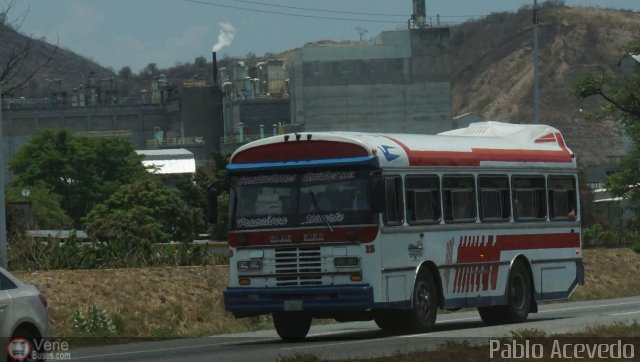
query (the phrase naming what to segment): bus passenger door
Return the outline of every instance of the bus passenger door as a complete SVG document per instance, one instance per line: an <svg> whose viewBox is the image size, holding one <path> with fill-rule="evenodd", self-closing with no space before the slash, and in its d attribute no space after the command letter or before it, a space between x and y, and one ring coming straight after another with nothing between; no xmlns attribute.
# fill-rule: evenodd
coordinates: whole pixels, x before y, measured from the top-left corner
<svg viewBox="0 0 640 362"><path fill-rule="evenodd" d="M408 262L408 252L410 236L402 232L405 220L404 211L404 203L402 179L400 176L383 176L384 208L382 215L385 230L380 239L380 251L382 268L383 300L390 303L408 300L412 289L413 280L409 280L408 275L414 275L415 266Z"/></svg>

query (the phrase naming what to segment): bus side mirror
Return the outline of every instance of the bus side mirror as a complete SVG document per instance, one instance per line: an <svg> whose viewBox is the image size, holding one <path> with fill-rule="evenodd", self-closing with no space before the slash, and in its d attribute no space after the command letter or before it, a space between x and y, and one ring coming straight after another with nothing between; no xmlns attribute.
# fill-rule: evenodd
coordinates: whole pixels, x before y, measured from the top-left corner
<svg viewBox="0 0 640 362"><path fill-rule="evenodd" d="M218 204L217 199L220 194L226 189L226 182L218 180L210 183L207 187L206 217L207 222L213 224L217 224L218 214Z"/></svg>
<svg viewBox="0 0 640 362"><path fill-rule="evenodd" d="M383 178L379 175L374 175L372 179L371 178L370 189L371 211L374 213L380 213L384 212L385 204L385 196Z"/></svg>

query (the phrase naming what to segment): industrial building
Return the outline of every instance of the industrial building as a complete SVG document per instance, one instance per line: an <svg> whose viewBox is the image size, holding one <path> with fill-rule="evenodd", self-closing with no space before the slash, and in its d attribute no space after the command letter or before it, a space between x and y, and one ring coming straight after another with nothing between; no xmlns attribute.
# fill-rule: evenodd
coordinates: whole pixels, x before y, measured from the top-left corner
<svg viewBox="0 0 640 362"><path fill-rule="evenodd" d="M337 130L412 133L438 133L452 128L451 73L449 50L449 28L418 28L406 30L384 32L367 44L351 46L334 45L306 46L295 51L288 61L292 122L303 125L306 131Z"/></svg>
<svg viewBox="0 0 640 362"><path fill-rule="evenodd" d="M2 101L3 113L4 158L8 161L39 129L66 129L83 135L95 137L120 137L130 140L136 149L160 149L185 148L194 154L195 159L200 165L210 161L212 151L220 149L222 108L222 95L219 86L203 83L189 83L179 87L171 86L166 76L160 75L151 80L151 92L144 92L137 98L119 98L117 91L117 81L113 79L96 80L94 74L90 74L85 85L68 92L60 81L50 84L52 96L46 99L35 100L29 99L6 99ZM5 181L10 181L11 177L5 161Z"/></svg>
<svg viewBox="0 0 640 362"><path fill-rule="evenodd" d="M125 98L119 94L117 78L97 79L96 74L89 74L86 83L68 90L60 81L49 82L50 96L46 100L3 99L4 152L6 161L40 129L67 129L91 136L128 138L139 150L152 149L184 148L192 152L197 164L210 163L212 151L231 152L244 143L260 138L292 131L364 130L382 132L435 133L463 126L478 118L475 114L452 119L451 84L451 65L449 51L449 29L445 27L426 27L425 0L413 0L414 10L406 30L386 31L369 41L307 45L296 50L286 59L272 59L258 62L238 61L219 69L214 52L212 76L208 81L201 79L175 85L164 75L158 75L151 82L150 91L144 91L137 98Z"/></svg>

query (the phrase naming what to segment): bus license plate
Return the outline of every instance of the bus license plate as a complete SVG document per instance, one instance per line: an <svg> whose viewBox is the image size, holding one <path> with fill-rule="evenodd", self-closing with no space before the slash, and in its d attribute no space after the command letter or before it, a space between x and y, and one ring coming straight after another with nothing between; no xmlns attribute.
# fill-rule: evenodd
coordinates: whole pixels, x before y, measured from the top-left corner
<svg viewBox="0 0 640 362"><path fill-rule="evenodd" d="M285 300L284 303L284 311L302 311L303 309L303 301L301 300Z"/></svg>

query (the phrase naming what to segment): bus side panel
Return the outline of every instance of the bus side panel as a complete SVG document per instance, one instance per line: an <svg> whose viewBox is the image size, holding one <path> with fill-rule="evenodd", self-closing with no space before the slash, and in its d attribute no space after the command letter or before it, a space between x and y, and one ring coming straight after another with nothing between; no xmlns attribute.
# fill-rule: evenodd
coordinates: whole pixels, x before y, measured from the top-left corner
<svg viewBox="0 0 640 362"><path fill-rule="evenodd" d="M535 263L533 267L534 278L539 282L539 288L536 288L535 295L536 300L541 301L557 300L567 298L581 282L581 271L582 265L581 260L574 261L539 263Z"/></svg>
<svg viewBox="0 0 640 362"><path fill-rule="evenodd" d="M396 303L402 301L409 307L417 270L424 261L431 261L437 265L443 294L443 308L448 309L506 304L507 283L512 264L517 257L523 256L532 272L533 291L536 300L549 300L566 298L580 281L580 256L576 255L575 240L579 235L573 235L562 228L551 228L542 232L538 229L513 229L498 233L494 231L482 230L419 232L388 232L381 235L383 295L381 299L376 299L376 303Z"/></svg>

